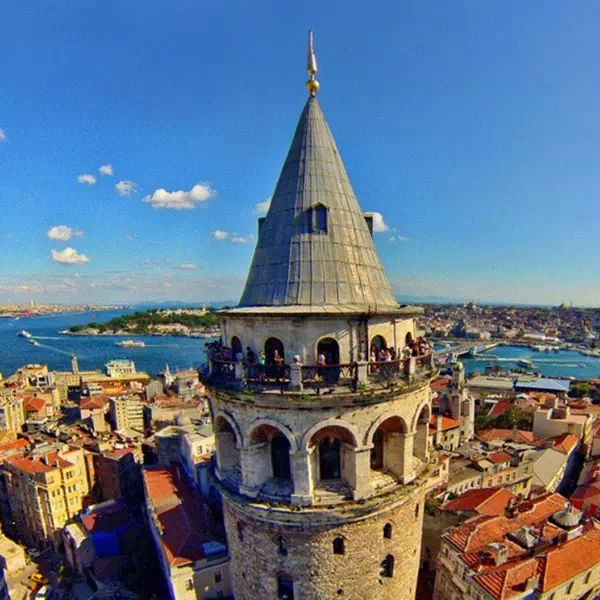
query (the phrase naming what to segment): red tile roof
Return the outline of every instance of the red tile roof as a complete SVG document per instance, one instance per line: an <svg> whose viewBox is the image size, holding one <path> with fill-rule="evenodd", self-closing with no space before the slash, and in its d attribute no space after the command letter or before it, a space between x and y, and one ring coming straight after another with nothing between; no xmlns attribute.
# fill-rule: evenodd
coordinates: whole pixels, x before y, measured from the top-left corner
<svg viewBox="0 0 600 600"><path fill-rule="evenodd" d="M524 443L532 443L538 445L543 445L543 440L536 440L534 437L533 432L521 430L519 430L492 428L493 429L477 430L476 437L482 441L489 442L510 441Z"/></svg>
<svg viewBox="0 0 600 600"><path fill-rule="evenodd" d="M546 556L540 560L539 570L540 574L540 590L544 592L556 588L600 563L600 525L592 521L585 529L583 535L548 549Z"/></svg>
<svg viewBox="0 0 600 600"><path fill-rule="evenodd" d="M30 474L47 473L54 471L56 467L50 466L46 464L39 459L34 459L30 457L16 457L7 459L8 463L25 472Z"/></svg>
<svg viewBox="0 0 600 600"><path fill-rule="evenodd" d="M499 464L511 461L512 459L511 455L504 451L499 451L486 456L487 460L488 460L494 464Z"/></svg>
<svg viewBox="0 0 600 600"><path fill-rule="evenodd" d="M44 408L46 404L44 399L38 397L32 396L28 396L24 401L23 405L26 412L40 412Z"/></svg>
<svg viewBox="0 0 600 600"><path fill-rule="evenodd" d="M101 396L93 396L87 397L81 397L80 404L80 409L85 410L104 409L106 405L105 399Z"/></svg>
<svg viewBox="0 0 600 600"><path fill-rule="evenodd" d="M498 401L491 409L488 414L491 416L499 416L503 414L512 406L514 406L514 402L511 400L506 400L504 401Z"/></svg>
<svg viewBox="0 0 600 600"><path fill-rule="evenodd" d="M454 419L448 417L442 416L442 425L441 430L444 431L455 428L460 426L460 422ZM430 434L437 432L437 416L433 414L430 418L429 431Z"/></svg>
<svg viewBox="0 0 600 600"><path fill-rule="evenodd" d="M552 442L552 448L564 454L569 455L574 448L578 445L579 439L575 435L569 434L565 434L551 438Z"/></svg>
<svg viewBox="0 0 600 600"><path fill-rule="evenodd" d="M439 377L431 381L430 386L432 391L439 392L447 391L446 390L452 379L448 378Z"/></svg>
<svg viewBox="0 0 600 600"><path fill-rule="evenodd" d="M185 478L179 474L177 467L173 466L168 468L160 467L144 468L143 473L147 494L147 498L151 505L161 533L161 541L167 559L172 566L179 566L191 563L206 557L202 544L214 540L210 533L209 512Z"/></svg>
<svg viewBox="0 0 600 600"><path fill-rule="evenodd" d="M440 506L440 510L451 511L474 511L482 515L503 515L508 504L515 496L510 492L503 488L483 488L464 492L461 496Z"/></svg>

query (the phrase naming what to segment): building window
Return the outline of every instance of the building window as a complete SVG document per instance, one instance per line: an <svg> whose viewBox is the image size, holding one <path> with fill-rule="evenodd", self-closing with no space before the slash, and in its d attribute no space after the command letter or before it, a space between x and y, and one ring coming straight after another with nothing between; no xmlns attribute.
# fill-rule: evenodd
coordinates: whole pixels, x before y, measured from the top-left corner
<svg viewBox="0 0 600 600"><path fill-rule="evenodd" d="M338 537L334 539L333 544L333 553L336 554L341 555L345 554L345 542L343 538L342 537Z"/></svg>
<svg viewBox="0 0 600 600"><path fill-rule="evenodd" d="M294 589L293 580L290 575L284 574L279 575L277 580L278 584L278 600L294 600Z"/></svg>
<svg viewBox="0 0 600 600"><path fill-rule="evenodd" d="M417 503L415 507L415 518L418 518L419 516L419 504Z"/></svg>
<svg viewBox="0 0 600 600"><path fill-rule="evenodd" d="M327 208L322 205L316 205L313 210L313 232L327 232Z"/></svg>
<svg viewBox="0 0 600 600"><path fill-rule="evenodd" d="M194 589L193 580L189 579L185 581L185 590L187 591L191 591Z"/></svg>
<svg viewBox="0 0 600 600"><path fill-rule="evenodd" d="M279 541L279 554L284 557L288 555L288 543L286 539L280 536Z"/></svg>
<svg viewBox="0 0 600 600"><path fill-rule="evenodd" d="M584 583L589 583L591 576L591 572L588 572L585 577L584 579Z"/></svg>
<svg viewBox="0 0 600 600"><path fill-rule="evenodd" d="M394 575L394 559L393 555L387 555L385 559L382 561L381 566L382 570L381 571L381 576L387 578L392 578Z"/></svg>
<svg viewBox="0 0 600 600"><path fill-rule="evenodd" d="M214 582L217 584L221 582L222 580L222 576L220 570L216 570L214 574Z"/></svg>
<svg viewBox="0 0 600 600"><path fill-rule="evenodd" d="M384 527L383 533L383 537L386 539L391 539L392 537L392 525L391 523L387 523Z"/></svg>
<svg viewBox="0 0 600 600"><path fill-rule="evenodd" d="M239 541L243 542L244 541L245 527L244 523L240 521L238 521L237 525Z"/></svg>
<svg viewBox="0 0 600 600"><path fill-rule="evenodd" d="M571 594L573 589L574 584L572 581L567 587L566 593L569 595Z"/></svg>

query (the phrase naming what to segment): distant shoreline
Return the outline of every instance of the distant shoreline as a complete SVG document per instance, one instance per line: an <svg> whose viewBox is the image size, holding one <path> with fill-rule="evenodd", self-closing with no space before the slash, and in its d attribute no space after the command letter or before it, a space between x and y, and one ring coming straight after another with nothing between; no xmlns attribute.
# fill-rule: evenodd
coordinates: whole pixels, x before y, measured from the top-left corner
<svg viewBox="0 0 600 600"><path fill-rule="evenodd" d="M130 332L111 332L93 333L89 331L81 331L73 332L66 330L57 332L61 335L81 337L124 337L128 338L147 337L180 337L198 339L208 339L220 337L220 333L199 333L187 334L183 332L177 333L150 332L142 334L138 334Z"/></svg>

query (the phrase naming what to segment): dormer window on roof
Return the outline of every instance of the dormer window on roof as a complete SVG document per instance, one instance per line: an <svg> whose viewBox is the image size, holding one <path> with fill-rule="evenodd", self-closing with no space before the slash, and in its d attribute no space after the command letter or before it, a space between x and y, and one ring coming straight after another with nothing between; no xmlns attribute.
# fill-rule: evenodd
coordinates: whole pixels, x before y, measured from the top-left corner
<svg viewBox="0 0 600 600"><path fill-rule="evenodd" d="M327 233L328 229L328 209L323 203L319 203L309 210L311 229L311 233Z"/></svg>

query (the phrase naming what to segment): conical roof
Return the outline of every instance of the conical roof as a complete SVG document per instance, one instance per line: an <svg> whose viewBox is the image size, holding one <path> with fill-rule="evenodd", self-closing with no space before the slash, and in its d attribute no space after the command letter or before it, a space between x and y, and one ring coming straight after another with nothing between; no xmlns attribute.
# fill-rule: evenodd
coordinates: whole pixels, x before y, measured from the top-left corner
<svg viewBox="0 0 600 600"><path fill-rule="evenodd" d="M351 185L339 152L318 101L314 95L309 97L299 120L292 143L276 186L268 213L260 229L257 244L244 291L239 307L310 307L314 313L319 307L334 306L339 310L376 312L399 308L376 251L372 237Z"/></svg>

